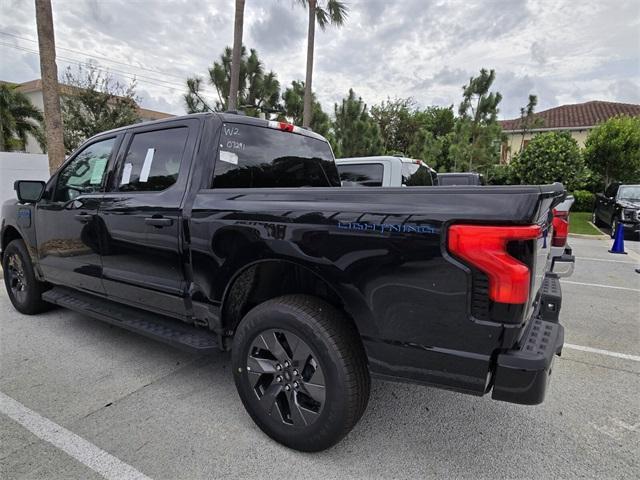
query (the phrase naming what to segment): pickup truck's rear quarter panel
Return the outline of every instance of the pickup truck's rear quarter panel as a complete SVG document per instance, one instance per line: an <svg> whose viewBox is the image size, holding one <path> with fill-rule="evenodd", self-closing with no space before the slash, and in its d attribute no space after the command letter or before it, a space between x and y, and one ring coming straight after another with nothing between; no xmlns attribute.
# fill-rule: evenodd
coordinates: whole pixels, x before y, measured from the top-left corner
<svg viewBox="0 0 640 480"><path fill-rule="evenodd" d="M471 277L467 268L448 255L443 247L445 226L452 221L500 224L529 224L539 220L537 207L540 190L536 187L445 187L441 188L387 188L203 190L196 196L191 216L191 240L194 274L199 289L207 294L212 303L221 303L227 285L237 272L255 262L273 259L292 262L307 267L333 287L357 325L366 347L372 372L380 375L439 385L481 394L486 390L492 356L501 344L502 326L473 320L470 315Z"/></svg>

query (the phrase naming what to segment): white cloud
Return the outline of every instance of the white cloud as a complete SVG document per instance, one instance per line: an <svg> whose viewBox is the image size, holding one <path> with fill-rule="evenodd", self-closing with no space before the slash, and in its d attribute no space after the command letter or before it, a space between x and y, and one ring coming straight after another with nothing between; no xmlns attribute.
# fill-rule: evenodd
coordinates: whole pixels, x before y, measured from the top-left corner
<svg viewBox="0 0 640 480"><path fill-rule="evenodd" d="M399 2L380 0L349 1L350 15L344 28L317 32L314 88L327 111L352 88L370 104L392 97L413 96L422 106L459 104L462 84L482 68L494 68L497 73L496 88L503 93L501 117L515 116L531 92L539 95L539 109L575 102L599 99L640 103L640 3L635 0L621 0L613 4L596 0L527 0L486 0L482 1L406 0ZM136 74L142 106L181 114L184 79L195 74L204 76L213 61L233 39L233 3L226 0L80 0L53 3L57 45L71 50L58 50L60 71L72 61L84 62L91 58L123 78ZM306 11L291 0L247 2L245 16L245 45L257 49L267 69L276 71L284 88L291 80L304 78L306 43ZM28 40L35 39L34 2L23 0L0 0L4 14L0 19L0 79L22 82L38 77L37 44ZM210 88L206 95L213 99L215 92Z"/></svg>

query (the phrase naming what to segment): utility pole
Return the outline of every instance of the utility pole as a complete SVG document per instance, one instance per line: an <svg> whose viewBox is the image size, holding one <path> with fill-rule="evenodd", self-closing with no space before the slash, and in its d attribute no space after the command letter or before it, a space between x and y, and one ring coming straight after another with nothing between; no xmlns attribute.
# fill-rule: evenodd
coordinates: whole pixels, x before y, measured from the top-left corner
<svg viewBox="0 0 640 480"><path fill-rule="evenodd" d="M35 0L36 16L43 97L47 150L50 172L53 173L63 162L65 158L58 79L56 62L55 41L52 16L51 0Z"/></svg>

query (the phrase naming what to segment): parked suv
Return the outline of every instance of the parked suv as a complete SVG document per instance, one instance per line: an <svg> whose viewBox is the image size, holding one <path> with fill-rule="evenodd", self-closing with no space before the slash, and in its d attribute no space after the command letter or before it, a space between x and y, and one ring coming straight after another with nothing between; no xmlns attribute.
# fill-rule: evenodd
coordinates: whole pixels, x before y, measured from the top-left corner
<svg viewBox="0 0 640 480"><path fill-rule="evenodd" d="M593 223L597 226L609 226L611 235L614 238L618 223L623 226L625 233L631 233L640 236L640 185L626 185L618 183L612 183L604 192L596 194L596 201L593 216Z"/></svg>

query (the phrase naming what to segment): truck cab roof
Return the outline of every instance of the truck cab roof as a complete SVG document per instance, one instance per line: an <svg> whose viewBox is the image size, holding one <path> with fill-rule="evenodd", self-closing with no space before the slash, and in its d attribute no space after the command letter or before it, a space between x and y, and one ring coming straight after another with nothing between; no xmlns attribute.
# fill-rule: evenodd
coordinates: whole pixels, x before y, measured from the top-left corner
<svg viewBox="0 0 640 480"><path fill-rule="evenodd" d="M203 112L176 116L163 119L143 122L125 126L99 133L88 140L98 136L102 136L139 127L145 127L151 125L162 124L194 118L206 121L216 119L224 123L239 123L269 128L274 128L325 141L327 141L323 136L309 129L284 122L251 117L239 112Z"/></svg>

